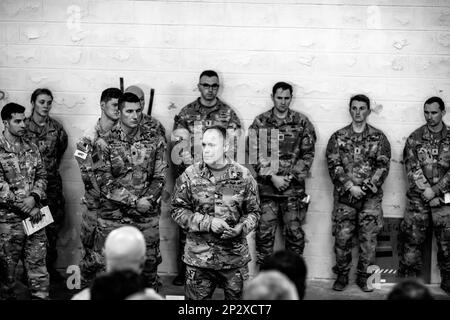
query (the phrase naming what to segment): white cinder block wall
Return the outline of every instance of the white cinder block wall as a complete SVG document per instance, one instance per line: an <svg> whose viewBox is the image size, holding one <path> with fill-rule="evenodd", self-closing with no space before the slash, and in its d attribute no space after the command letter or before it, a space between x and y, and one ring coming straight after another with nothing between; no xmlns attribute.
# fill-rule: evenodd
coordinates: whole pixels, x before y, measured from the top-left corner
<svg viewBox="0 0 450 320"><path fill-rule="evenodd" d="M0 107L13 100L30 108L29 97L36 87L48 87L55 93L53 116L62 122L69 135L69 146L61 166L66 200L67 219L61 235L59 267L63 268L78 261L79 202L83 189L78 168L73 156L75 141L89 128L93 126L100 113L99 102L101 90L111 86L119 86L119 77L124 77L126 86L139 83L148 93L150 87L155 88L154 116L160 120L170 135L174 117L182 107L197 97L196 85L199 73L205 69L216 69L222 78L221 97L235 109L247 128L255 116L270 107L270 89L276 81L288 81L295 86L295 98L291 107L306 114L316 127L318 138L315 160L307 187L312 199L305 228L308 239L305 252L310 278L330 278L333 260L330 213L332 208L332 186L327 172L324 154L327 141L331 133L349 122L347 103L351 94L365 93L372 99L373 111L369 121L384 131L392 144L391 170L385 185L384 213L390 217L402 217L404 208L405 179L401 159L401 153L407 134L423 123L422 106L425 99L432 95L440 95L450 105L450 0L235 0L135 1L41 0L1 0L0 5L0 88L5 94ZM168 213L165 201L160 227L163 262L160 266L160 273L175 273L176 228ZM170 194L174 182L169 177L166 188ZM435 267L433 275L434 282L438 279Z"/></svg>

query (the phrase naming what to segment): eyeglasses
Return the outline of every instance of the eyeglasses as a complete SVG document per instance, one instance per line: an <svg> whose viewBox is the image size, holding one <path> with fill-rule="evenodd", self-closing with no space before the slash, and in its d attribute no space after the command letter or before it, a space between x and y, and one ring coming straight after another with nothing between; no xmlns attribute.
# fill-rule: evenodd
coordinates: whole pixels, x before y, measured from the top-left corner
<svg viewBox="0 0 450 320"><path fill-rule="evenodd" d="M211 89L216 90L219 88L219 84L211 84L213 85L203 83L202 85L202 83L200 84L203 88L207 89Z"/></svg>

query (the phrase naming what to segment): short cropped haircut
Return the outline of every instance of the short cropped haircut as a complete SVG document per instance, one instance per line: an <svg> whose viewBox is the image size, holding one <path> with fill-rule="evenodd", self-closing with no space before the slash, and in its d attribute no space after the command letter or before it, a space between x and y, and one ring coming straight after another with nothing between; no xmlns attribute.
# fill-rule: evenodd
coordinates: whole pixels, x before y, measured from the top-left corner
<svg viewBox="0 0 450 320"><path fill-rule="evenodd" d="M8 121L12 119L12 115L16 113L24 113L25 111L25 107L16 103L7 103L3 108L1 112L1 117L4 122L4 120Z"/></svg>
<svg viewBox="0 0 450 320"><path fill-rule="evenodd" d="M200 75L199 79L200 79L204 76L211 77L215 77L219 78L218 73L213 70L207 70L203 71Z"/></svg>
<svg viewBox="0 0 450 320"><path fill-rule="evenodd" d="M441 111L445 111L445 106L444 102L440 97L434 96L429 98L425 101L424 106L427 104L438 103Z"/></svg>
<svg viewBox="0 0 450 320"><path fill-rule="evenodd" d="M124 92L119 99L118 104L119 102L119 108L121 111L123 107L125 102L135 103L139 103L140 105L140 101L139 97L134 94L130 92Z"/></svg>
<svg viewBox="0 0 450 320"><path fill-rule="evenodd" d="M397 283L388 295L387 300L434 300L434 298L427 287L418 280L416 279L406 279L398 283Z"/></svg>
<svg viewBox="0 0 450 320"><path fill-rule="evenodd" d="M121 95L122 97L122 92L120 89L116 88L108 88L104 90L101 95L100 102L108 103L111 99L120 99Z"/></svg>
<svg viewBox="0 0 450 320"><path fill-rule="evenodd" d="M211 130L218 130L221 134L225 142L226 139L227 133L227 132L226 128L220 125L212 125L214 126L206 127L203 131L203 135L206 131Z"/></svg>
<svg viewBox="0 0 450 320"><path fill-rule="evenodd" d="M303 257L298 254L291 251L285 250L280 250L265 258L260 268L261 271L277 270L285 275L293 282L296 287L300 300L304 299L306 287L307 267Z"/></svg>
<svg viewBox="0 0 450 320"><path fill-rule="evenodd" d="M351 107L353 101L356 101L365 102L369 110L370 110L370 100L367 96L362 94L357 94L359 95L352 96L350 99L349 103L349 107Z"/></svg>
<svg viewBox="0 0 450 320"><path fill-rule="evenodd" d="M285 82L278 82L273 86L272 93L273 97L275 95L277 90L281 88L283 91L288 90L289 90L291 95L293 94L293 89L292 85L289 84Z"/></svg>
<svg viewBox="0 0 450 320"><path fill-rule="evenodd" d="M49 89L45 88L39 88L35 90L34 91L31 96L30 102L32 103L36 102L37 97L42 94L44 94L50 96L53 101L53 96L51 91Z"/></svg>

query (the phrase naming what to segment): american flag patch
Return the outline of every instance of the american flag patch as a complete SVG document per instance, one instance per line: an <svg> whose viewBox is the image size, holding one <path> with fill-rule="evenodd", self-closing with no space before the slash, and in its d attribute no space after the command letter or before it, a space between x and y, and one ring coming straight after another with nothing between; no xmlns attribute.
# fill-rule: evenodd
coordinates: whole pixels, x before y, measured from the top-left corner
<svg viewBox="0 0 450 320"><path fill-rule="evenodd" d="M87 155L88 154L84 152L77 149L74 154L75 157L78 157L84 160L86 159Z"/></svg>

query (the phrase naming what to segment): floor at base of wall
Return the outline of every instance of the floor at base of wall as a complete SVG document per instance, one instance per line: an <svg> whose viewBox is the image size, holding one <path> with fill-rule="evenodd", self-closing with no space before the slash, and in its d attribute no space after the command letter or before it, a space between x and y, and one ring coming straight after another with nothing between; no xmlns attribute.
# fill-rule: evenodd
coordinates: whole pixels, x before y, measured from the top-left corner
<svg viewBox="0 0 450 320"><path fill-rule="evenodd" d="M356 284L350 283L344 292L336 292L331 289L334 280L324 279L314 280L308 280L305 300L385 300L389 292L394 284L381 284L381 289L376 289L371 293L363 293ZM162 286L159 293L172 299L179 299L184 297L184 288L181 286L173 286L172 281L175 276L171 275L160 275ZM57 285L52 284L50 291L50 298L56 300L66 300L71 298L77 291L67 289L65 282ZM438 285L427 285L437 300L450 300L450 296L440 289ZM29 299L29 295L28 291L23 284L18 281L17 287L18 299ZM216 289L212 299L217 300L224 300L223 289Z"/></svg>

